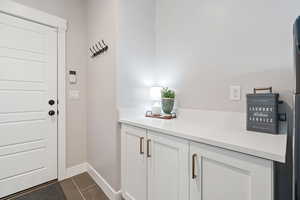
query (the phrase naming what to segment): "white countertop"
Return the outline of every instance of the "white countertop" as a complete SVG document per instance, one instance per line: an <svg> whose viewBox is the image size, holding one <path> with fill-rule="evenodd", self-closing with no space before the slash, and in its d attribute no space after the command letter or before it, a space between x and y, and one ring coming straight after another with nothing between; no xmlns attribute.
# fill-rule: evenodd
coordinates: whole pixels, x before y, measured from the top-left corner
<svg viewBox="0 0 300 200"><path fill-rule="evenodd" d="M177 119L169 120L165 120L149 118L144 117L142 114L130 114L128 110L126 114L120 114L119 122L159 132L165 134L189 140L219 147L247 154L270 160L281 162L285 162L287 143L287 134L274 135L262 133L246 131L245 126L245 114L241 113L211 111L189 110L182 110Z"/></svg>

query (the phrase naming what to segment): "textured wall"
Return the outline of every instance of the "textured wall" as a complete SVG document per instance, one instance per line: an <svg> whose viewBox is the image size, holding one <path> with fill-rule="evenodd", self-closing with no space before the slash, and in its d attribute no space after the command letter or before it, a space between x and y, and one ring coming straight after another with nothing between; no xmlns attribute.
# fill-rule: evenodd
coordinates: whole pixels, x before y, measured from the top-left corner
<svg viewBox="0 0 300 200"><path fill-rule="evenodd" d="M67 160L67 168L82 163L86 161L86 84L87 54L87 42L86 9L86 1L82 0L15 0L15 1L24 5L44 11L50 14L65 18L68 22L68 27L66 43L66 55L67 69L73 69L78 70L79 76L77 85L71 85L67 83L67 91L71 89L80 90L80 100L73 100L67 99L67 142L66 146Z"/></svg>

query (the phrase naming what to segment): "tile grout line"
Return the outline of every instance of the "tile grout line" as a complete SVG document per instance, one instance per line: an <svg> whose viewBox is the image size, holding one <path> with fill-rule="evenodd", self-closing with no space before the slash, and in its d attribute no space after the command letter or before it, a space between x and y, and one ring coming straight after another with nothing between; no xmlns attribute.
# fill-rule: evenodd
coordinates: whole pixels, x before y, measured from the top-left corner
<svg viewBox="0 0 300 200"><path fill-rule="evenodd" d="M95 182L94 184L92 184L81 190L84 192L88 190L93 187L97 186ZM75 182L76 182L76 181L75 180Z"/></svg>
<svg viewBox="0 0 300 200"><path fill-rule="evenodd" d="M77 186L75 179L74 181L72 177L71 179L72 183L74 184L76 188L79 192L83 200L87 200L86 199L80 189L78 185Z"/></svg>

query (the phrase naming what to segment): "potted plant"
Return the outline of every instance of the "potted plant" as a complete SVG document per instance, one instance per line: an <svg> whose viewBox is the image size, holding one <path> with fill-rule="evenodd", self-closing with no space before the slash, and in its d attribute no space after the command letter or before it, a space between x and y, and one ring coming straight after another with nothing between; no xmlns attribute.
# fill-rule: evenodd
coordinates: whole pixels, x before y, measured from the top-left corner
<svg viewBox="0 0 300 200"><path fill-rule="evenodd" d="M161 91L162 105L162 109L164 113L170 115L173 109L175 100L175 91L171 90L168 88L163 88Z"/></svg>

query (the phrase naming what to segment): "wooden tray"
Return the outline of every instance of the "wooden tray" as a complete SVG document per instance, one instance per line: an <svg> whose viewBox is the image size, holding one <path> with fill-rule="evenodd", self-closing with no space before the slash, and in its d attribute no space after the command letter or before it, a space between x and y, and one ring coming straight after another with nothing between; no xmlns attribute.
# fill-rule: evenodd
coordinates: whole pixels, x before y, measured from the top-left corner
<svg viewBox="0 0 300 200"><path fill-rule="evenodd" d="M162 119L168 120L173 119L175 119L177 117L176 114L177 113L173 113L170 115L154 115L153 116L152 111L147 111L145 117L153 118Z"/></svg>

